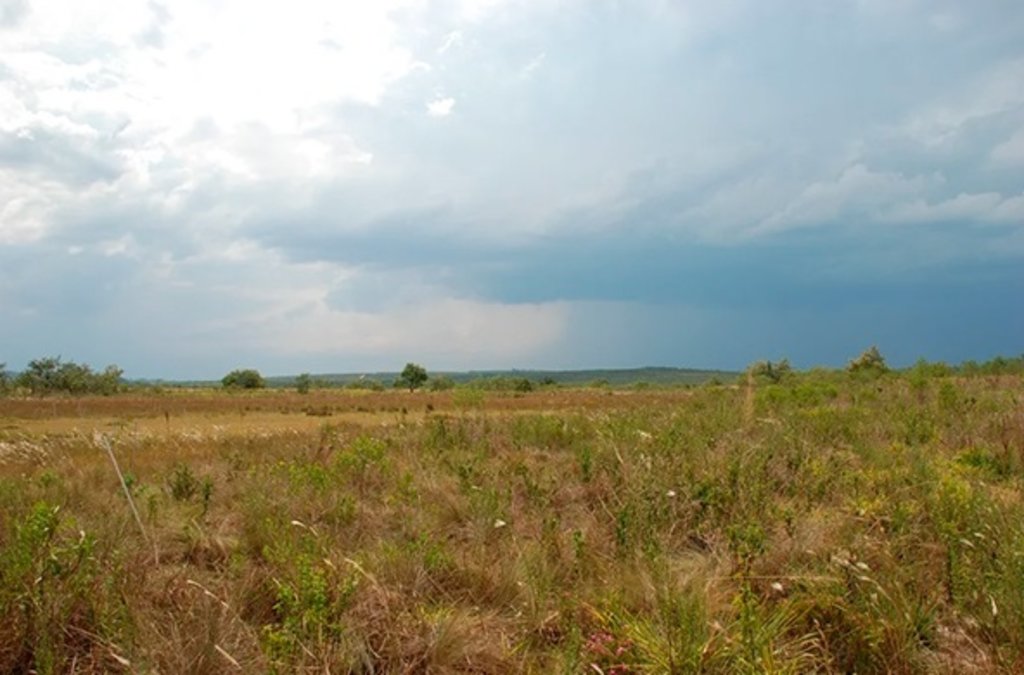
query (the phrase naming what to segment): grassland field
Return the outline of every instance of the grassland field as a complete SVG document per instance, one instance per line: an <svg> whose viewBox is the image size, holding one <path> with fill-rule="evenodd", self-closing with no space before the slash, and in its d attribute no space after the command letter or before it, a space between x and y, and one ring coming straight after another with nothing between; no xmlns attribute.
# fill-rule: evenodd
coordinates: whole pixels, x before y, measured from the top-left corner
<svg viewBox="0 0 1024 675"><path fill-rule="evenodd" d="M525 393L296 391L137 391L105 397L0 398L0 673L809 673L1024 673L1024 381L1019 377L866 377L818 373L775 384L643 389L552 388Z"/></svg>

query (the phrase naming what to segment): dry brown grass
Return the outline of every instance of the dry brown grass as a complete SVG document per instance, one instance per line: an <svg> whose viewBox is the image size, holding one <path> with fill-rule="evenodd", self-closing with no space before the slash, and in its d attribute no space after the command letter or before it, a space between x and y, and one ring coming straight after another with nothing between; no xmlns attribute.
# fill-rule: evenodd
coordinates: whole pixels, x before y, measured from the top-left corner
<svg viewBox="0 0 1024 675"><path fill-rule="evenodd" d="M489 396L470 408L446 394L328 392L235 394L199 392L48 401L0 400L0 672L463 672L1016 672L1024 645L1024 510L1021 499L1024 435L1019 381L959 380L941 397L937 380L923 397L895 378L871 383L803 380L783 387L627 392L580 390ZM109 438L144 525L145 536L136 525L96 432Z"/></svg>

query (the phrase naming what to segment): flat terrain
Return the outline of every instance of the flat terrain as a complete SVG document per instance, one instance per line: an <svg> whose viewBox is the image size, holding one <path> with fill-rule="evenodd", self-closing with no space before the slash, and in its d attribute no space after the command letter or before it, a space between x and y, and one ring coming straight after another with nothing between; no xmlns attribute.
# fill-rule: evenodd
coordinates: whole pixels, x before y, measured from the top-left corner
<svg viewBox="0 0 1024 675"><path fill-rule="evenodd" d="M0 398L0 434L7 438L60 434L114 434L118 432L149 437L216 437L265 435L275 433L317 431L325 427L369 428L421 424L432 415L472 413L492 417L513 414L608 411L658 407L693 395L684 388L649 391L612 390L600 388L519 393L500 393L462 390L453 393L342 391L319 390L304 395L284 390L227 393L206 389L180 390L158 395L129 395L28 399Z"/></svg>
<svg viewBox="0 0 1024 675"><path fill-rule="evenodd" d="M798 376L784 384L686 389L555 389L516 394L457 389L440 393L168 390L84 398L0 399L0 672L538 672L922 672L1020 672L1024 667L1024 389L1019 378L881 376L868 379L833 373Z"/></svg>

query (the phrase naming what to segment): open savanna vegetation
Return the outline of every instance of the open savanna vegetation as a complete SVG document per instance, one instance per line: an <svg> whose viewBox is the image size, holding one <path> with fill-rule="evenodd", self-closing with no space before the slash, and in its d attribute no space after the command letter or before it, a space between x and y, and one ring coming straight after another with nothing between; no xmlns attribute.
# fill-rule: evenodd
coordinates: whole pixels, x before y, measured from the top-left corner
<svg viewBox="0 0 1024 675"><path fill-rule="evenodd" d="M1024 671L1024 386L1021 375L968 375L923 366L900 374L873 367L869 359L848 371L793 372L786 363L760 364L739 384L670 388L540 388L533 391L293 391L137 390L105 396L10 396L0 399L0 672L633 673L1008 673Z"/></svg>

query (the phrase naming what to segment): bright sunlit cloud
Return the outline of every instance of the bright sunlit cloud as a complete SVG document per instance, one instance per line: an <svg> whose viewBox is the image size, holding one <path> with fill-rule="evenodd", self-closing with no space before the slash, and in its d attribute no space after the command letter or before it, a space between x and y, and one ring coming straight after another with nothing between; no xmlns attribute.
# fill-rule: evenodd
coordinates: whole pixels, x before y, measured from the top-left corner
<svg viewBox="0 0 1024 675"><path fill-rule="evenodd" d="M427 105L428 114L433 117L445 117L451 114L453 108L456 102L454 98L448 97L443 98L439 98L429 102Z"/></svg>

